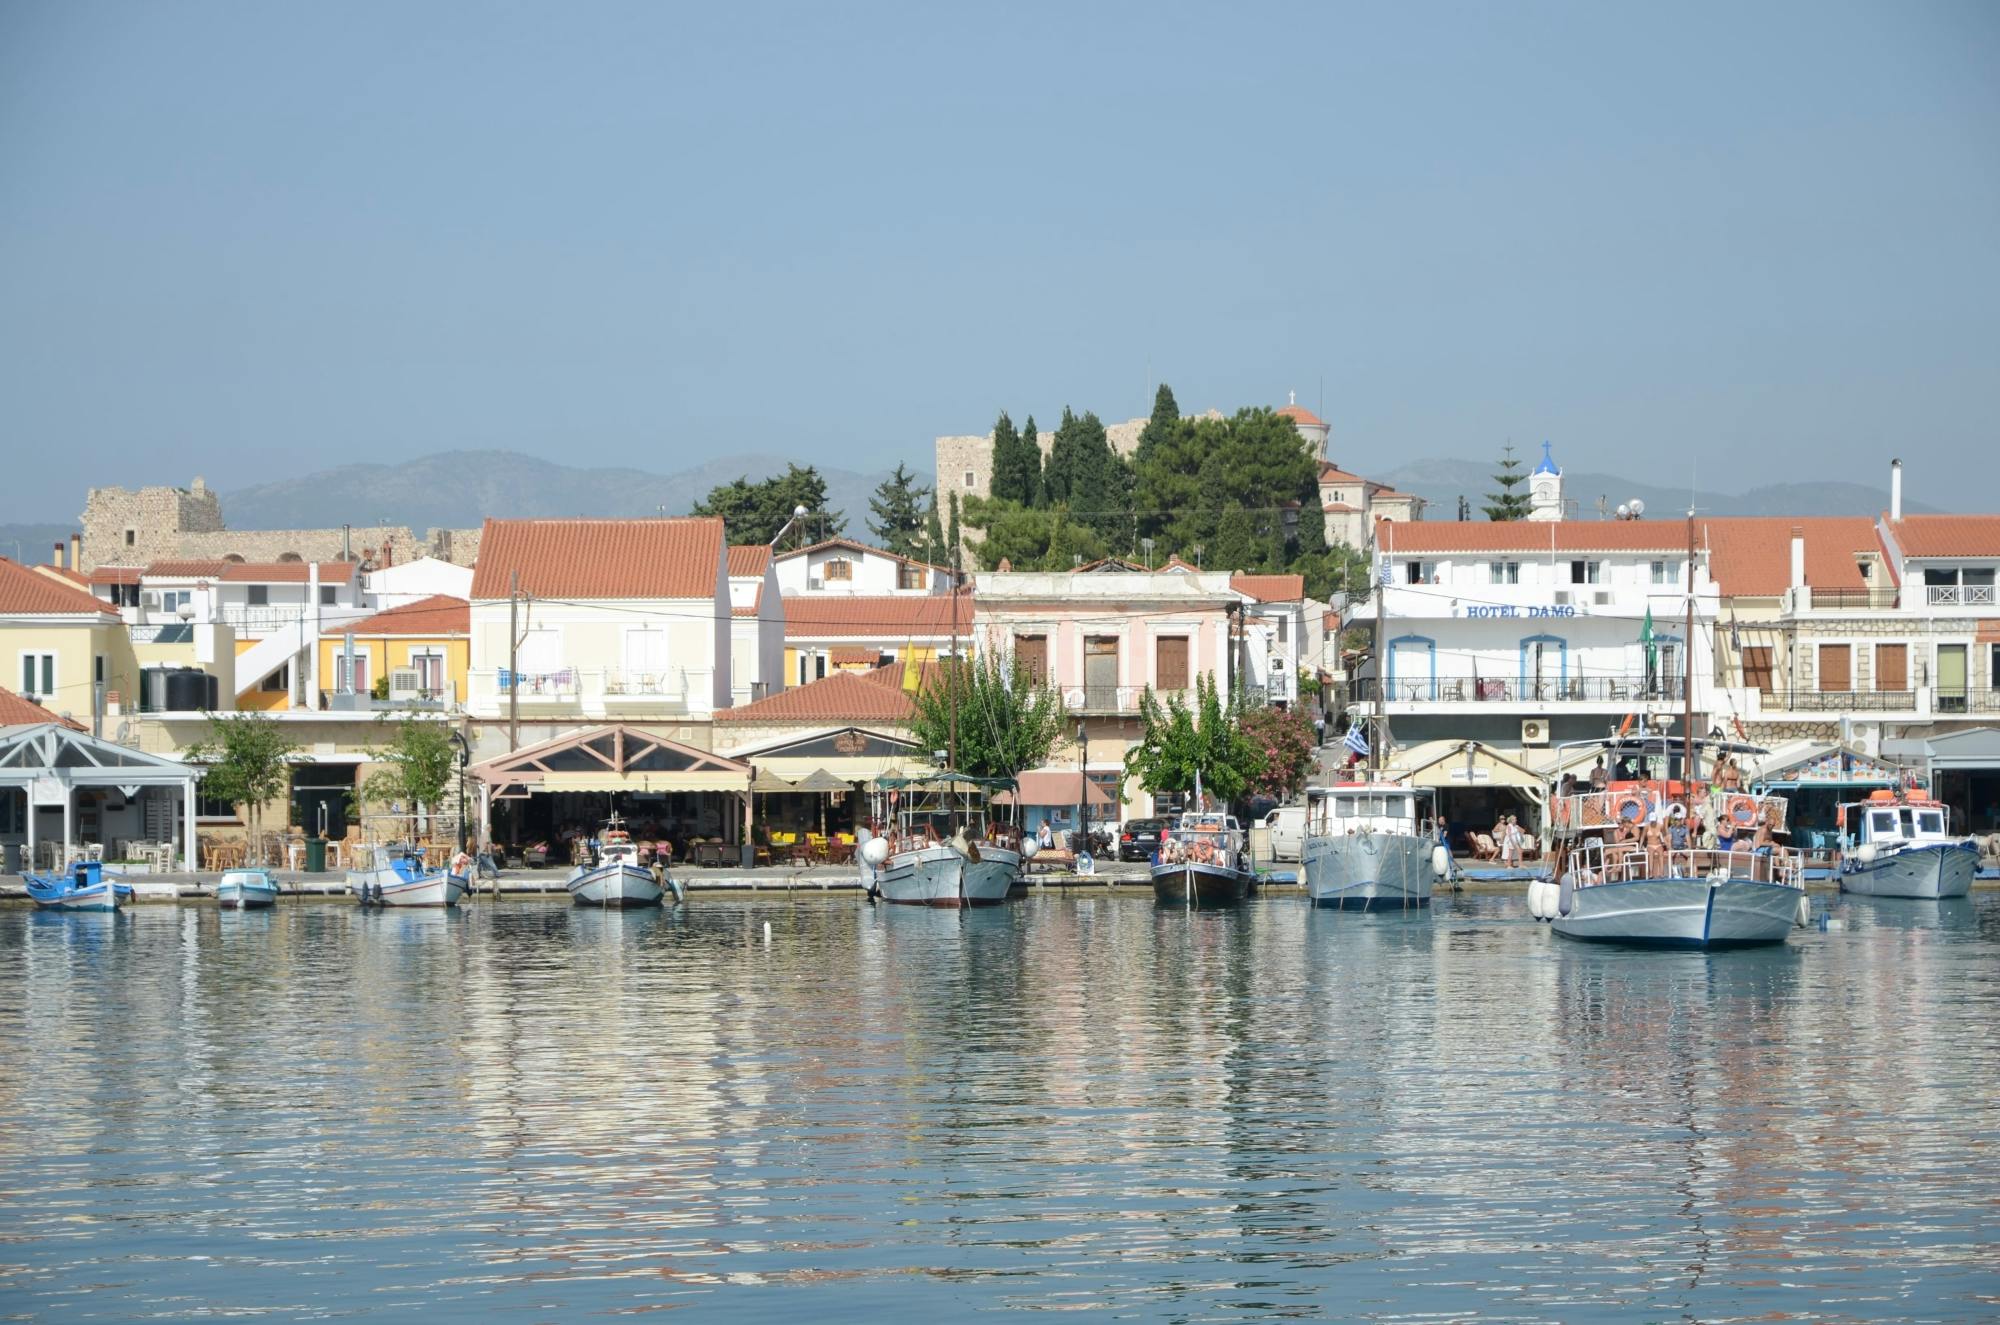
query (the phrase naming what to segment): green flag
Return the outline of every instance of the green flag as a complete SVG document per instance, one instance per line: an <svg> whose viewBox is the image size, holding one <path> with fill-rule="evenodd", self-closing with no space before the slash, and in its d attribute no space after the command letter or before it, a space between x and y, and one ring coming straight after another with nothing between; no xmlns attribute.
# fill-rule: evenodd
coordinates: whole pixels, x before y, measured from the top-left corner
<svg viewBox="0 0 2000 1325"><path fill-rule="evenodd" d="M1640 635L1640 641L1644 649L1646 683L1649 688L1657 684L1658 678L1658 647L1656 643L1651 609L1648 603Z"/></svg>

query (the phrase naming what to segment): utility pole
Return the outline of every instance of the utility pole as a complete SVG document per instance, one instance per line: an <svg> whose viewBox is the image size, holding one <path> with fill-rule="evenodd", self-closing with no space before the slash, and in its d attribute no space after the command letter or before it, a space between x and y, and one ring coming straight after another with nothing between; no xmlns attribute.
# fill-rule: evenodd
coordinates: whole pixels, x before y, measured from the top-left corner
<svg viewBox="0 0 2000 1325"><path fill-rule="evenodd" d="M1688 544L1686 622L1683 645L1684 662L1683 769L1685 823L1688 833L1692 834L1695 822L1693 802L1695 773L1692 692L1694 668L1695 527L1693 507L1688 512Z"/></svg>
<svg viewBox="0 0 2000 1325"><path fill-rule="evenodd" d="M1377 558L1379 565L1373 576L1376 582L1371 587L1375 602L1375 625L1372 649L1375 665L1374 705L1369 744L1369 758L1370 782L1374 781L1380 769L1381 749L1385 732L1384 709L1384 692L1387 685L1385 643L1385 581L1388 577L1388 562L1385 550L1378 543Z"/></svg>
<svg viewBox="0 0 2000 1325"><path fill-rule="evenodd" d="M519 689L518 650L520 635L518 627L519 591L519 570L513 570L510 575L508 693L509 715L509 753L518 749L518 697Z"/></svg>

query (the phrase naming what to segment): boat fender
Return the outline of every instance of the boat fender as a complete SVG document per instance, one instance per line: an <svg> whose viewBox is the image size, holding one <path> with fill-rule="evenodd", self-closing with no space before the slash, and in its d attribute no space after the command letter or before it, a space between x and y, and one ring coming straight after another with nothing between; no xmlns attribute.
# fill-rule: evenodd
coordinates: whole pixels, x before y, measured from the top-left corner
<svg viewBox="0 0 2000 1325"><path fill-rule="evenodd" d="M1565 917L1570 914L1572 907L1574 886L1571 877L1566 874L1561 882L1556 909L1556 916Z"/></svg>
<svg viewBox="0 0 2000 1325"><path fill-rule="evenodd" d="M1812 923L1812 911L1810 897L1802 894L1798 902L1795 922L1797 927L1806 928Z"/></svg>
<svg viewBox="0 0 2000 1325"><path fill-rule="evenodd" d="M1433 848L1431 861L1434 874L1440 878L1448 878L1451 872L1452 860L1450 853L1446 847L1440 845Z"/></svg>
<svg viewBox="0 0 2000 1325"><path fill-rule="evenodd" d="M1879 854L1877 845L1871 842L1861 845L1855 853L1856 859L1863 865L1874 863Z"/></svg>
<svg viewBox="0 0 2000 1325"><path fill-rule="evenodd" d="M886 862L890 853L890 845L888 839L883 837L874 837L862 845L860 853L864 862L870 866L878 868ZM1034 845L1031 839L1024 847L1024 856L1030 855L1028 848Z"/></svg>
<svg viewBox="0 0 2000 1325"><path fill-rule="evenodd" d="M1526 894L1526 901L1531 917L1538 920L1542 918L1541 914L1540 881L1531 879L1527 885Z"/></svg>

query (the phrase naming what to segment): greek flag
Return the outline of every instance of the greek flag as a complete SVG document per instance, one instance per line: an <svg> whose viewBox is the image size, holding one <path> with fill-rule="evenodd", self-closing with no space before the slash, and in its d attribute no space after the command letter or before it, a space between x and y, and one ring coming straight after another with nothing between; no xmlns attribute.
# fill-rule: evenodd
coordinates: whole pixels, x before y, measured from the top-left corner
<svg viewBox="0 0 2000 1325"><path fill-rule="evenodd" d="M1344 738L1344 746L1357 756L1366 757L1369 753L1369 743L1360 723L1357 722L1351 725Z"/></svg>

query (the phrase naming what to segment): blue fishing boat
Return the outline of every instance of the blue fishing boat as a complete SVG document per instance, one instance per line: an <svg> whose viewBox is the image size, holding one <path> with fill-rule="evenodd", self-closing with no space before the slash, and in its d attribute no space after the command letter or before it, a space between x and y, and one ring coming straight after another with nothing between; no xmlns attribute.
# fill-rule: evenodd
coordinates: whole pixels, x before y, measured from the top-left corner
<svg viewBox="0 0 2000 1325"><path fill-rule="evenodd" d="M63 873L51 875L23 874L28 894L38 907L50 910L106 912L113 911L134 894L131 886L104 873L102 862L93 860L79 860Z"/></svg>
<svg viewBox="0 0 2000 1325"><path fill-rule="evenodd" d="M280 891L279 883L270 870L260 867L245 867L226 871L217 885L216 896L222 907L242 910L268 908L275 903Z"/></svg>

